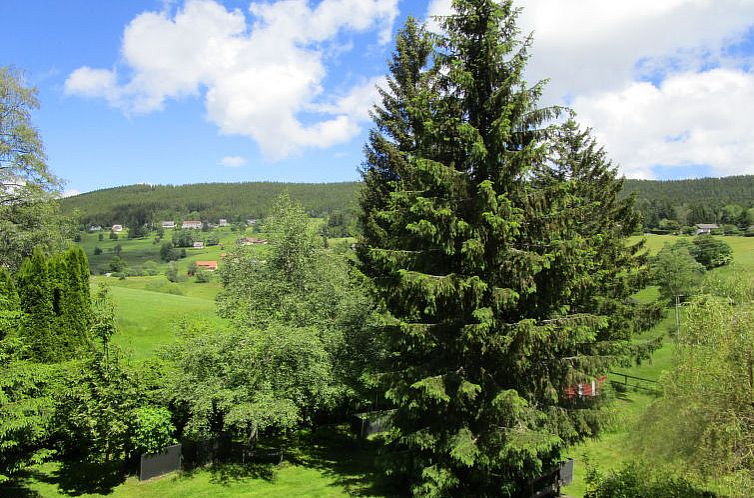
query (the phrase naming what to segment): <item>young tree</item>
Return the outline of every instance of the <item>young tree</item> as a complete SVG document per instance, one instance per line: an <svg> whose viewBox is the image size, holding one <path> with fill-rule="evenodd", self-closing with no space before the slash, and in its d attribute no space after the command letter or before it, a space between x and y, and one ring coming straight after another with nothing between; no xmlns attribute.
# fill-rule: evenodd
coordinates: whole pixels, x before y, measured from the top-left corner
<svg viewBox="0 0 754 498"><path fill-rule="evenodd" d="M24 258L30 256L34 247L41 246L50 251L61 248L71 229L57 212L57 207L51 198L59 189L60 182L48 169L41 138L31 122L31 112L39 106L36 89L25 86L21 73L13 68L0 66L0 264L17 270Z"/></svg>
<svg viewBox="0 0 754 498"><path fill-rule="evenodd" d="M567 399L565 389L604 372L613 363L636 351L628 340L633 330L627 298L640 280L638 247L626 247L624 239L638 224L629 202L619 202L616 174L592 140L573 126L544 128L544 124L560 110L535 107L543 85L528 87L522 82L530 39L520 40L515 23L517 12L510 1L456 0L434 51L431 37L411 19L399 34L382 103L374 112L376 124L367 144L361 219L364 233L359 249L362 270L371 277L389 314L386 330L391 363L382 377L389 398L396 406L386 460L390 472L404 476L416 496L513 496L523 492L529 482L557 460L564 446L588 436L599 427L599 413L592 405ZM551 144L560 148L548 155Z"/></svg>
<svg viewBox="0 0 754 498"><path fill-rule="evenodd" d="M23 313L22 332L24 339L29 346L29 352L33 360L44 362L50 362L57 359L57 343L51 329L55 316L53 304L51 280L48 267L47 258L41 249L37 248L29 259L24 260L18 275L18 285L21 308Z"/></svg>
<svg viewBox="0 0 754 498"><path fill-rule="evenodd" d="M665 245L661 251L651 260L651 270L653 282L659 287L661 298L667 302L674 302L677 296L689 297L696 293L703 279L705 268L690 255L688 243L677 243L673 245Z"/></svg>
<svg viewBox="0 0 754 498"><path fill-rule="evenodd" d="M694 258L707 269L710 269L726 265L732 261L732 248L724 241L710 235L701 235L694 238L693 244L688 250Z"/></svg>

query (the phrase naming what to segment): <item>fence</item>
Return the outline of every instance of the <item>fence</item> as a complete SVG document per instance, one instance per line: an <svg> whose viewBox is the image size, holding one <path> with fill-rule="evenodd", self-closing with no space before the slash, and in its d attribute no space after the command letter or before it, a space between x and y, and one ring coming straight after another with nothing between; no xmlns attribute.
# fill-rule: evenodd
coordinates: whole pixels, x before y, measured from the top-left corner
<svg viewBox="0 0 754 498"><path fill-rule="evenodd" d="M640 389L652 393L659 393L658 383L654 380L634 376L623 373L614 372L609 372L609 374L613 376L622 377L624 382L620 382L619 380L611 379L611 383L615 386L622 386L626 388L631 387L635 389ZM633 383L628 383L630 378Z"/></svg>
<svg viewBox="0 0 754 498"><path fill-rule="evenodd" d="M162 451L152 454L141 454L140 465L139 480L141 481L149 479L178 470L182 469L182 444L178 444L166 447Z"/></svg>

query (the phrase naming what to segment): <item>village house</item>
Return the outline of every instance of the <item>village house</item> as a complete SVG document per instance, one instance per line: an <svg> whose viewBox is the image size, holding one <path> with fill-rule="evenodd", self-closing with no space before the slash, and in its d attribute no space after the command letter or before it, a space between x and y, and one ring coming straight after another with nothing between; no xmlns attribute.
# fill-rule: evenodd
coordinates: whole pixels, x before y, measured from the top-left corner
<svg viewBox="0 0 754 498"><path fill-rule="evenodd" d="M101 229L102 229L100 225L90 225L88 229L89 232L94 232L101 231Z"/></svg>
<svg viewBox="0 0 754 498"><path fill-rule="evenodd" d="M228 220L226 219L219 219L218 222L218 226L221 227L225 227L229 226Z"/></svg>
<svg viewBox="0 0 754 498"><path fill-rule="evenodd" d="M162 221L161 223L161 227L164 229L175 229L176 227L176 223L173 221Z"/></svg>
<svg viewBox="0 0 754 498"><path fill-rule="evenodd" d="M252 226L256 224L257 222L257 220L255 219L247 219L246 222L247 226Z"/></svg>
<svg viewBox="0 0 754 498"><path fill-rule="evenodd" d="M697 226L696 235L710 234L713 230L717 230L720 228L718 224L698 224L697 223L696 228Z"/></svg>
<svg viewBox="0 0 754 498"><path fill-rule="evenodd" d="M218 266L218 265L217 261L197 261L196 264L197 269L201 269L209 271L213 271L217 270Z"/></svg>
<svg viewBox="0 0 754 498"><path fill-rule="evenodd" d="M111 226L111 231L116 233L124 231L123 230L123 226L119 224L115 224Z"/></svg>
<svg viewBox="0 0 754 498"><path fill-rule="evenodd" d="M183 221L181 225L182 229L201 229L202 227L202 223L201 221L193 220L186 220L188 221Z"/></svg>
<svg viewBox="0 0 754 498"><path fill-rule="evenodd" d="M253 245L263 244L267 244L267 240L265 239L258 238L254 237L245 237L238 240L239 244L244 246Z"/></svg>
<svg viewBox="0 0 754 498"><path fill-rule="evenodd" d="M197 241L193 243L193 248L196 249L200 249L204 248L204 242L201 241Z"/></svg>

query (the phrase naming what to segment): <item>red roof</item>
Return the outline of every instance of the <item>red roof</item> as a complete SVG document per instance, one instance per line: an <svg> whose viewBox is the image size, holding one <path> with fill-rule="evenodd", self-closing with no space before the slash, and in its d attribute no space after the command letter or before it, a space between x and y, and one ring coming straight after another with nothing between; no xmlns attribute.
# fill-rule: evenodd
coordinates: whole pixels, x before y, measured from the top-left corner
<svg viewBox="0 0 754 498"><path fill-rule="evenodd" d="M206 269L215 270L218 268L218 262L216 261L197 261L196 264L197 267Z"/></svg>

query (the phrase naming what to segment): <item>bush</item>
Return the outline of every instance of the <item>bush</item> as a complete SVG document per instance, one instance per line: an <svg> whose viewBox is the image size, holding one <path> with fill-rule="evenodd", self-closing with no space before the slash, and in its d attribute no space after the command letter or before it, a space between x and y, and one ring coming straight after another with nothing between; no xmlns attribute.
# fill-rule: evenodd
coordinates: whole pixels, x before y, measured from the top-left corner
<svg viewBox="0 0 754 498"><path fill-rule="evenodd" d="M196 282L199 283L206 283L210 281L211 281L211 273L205 270L200 269L195 271Z"/></svg>
<svg viewBox="0 0 754 498"><path fill-rule="evenodd" d="M112 240L118 240L118 238L119 238L117 233L111 231L109 235L109 238Z"/></svg>
<svg viewBox="0 0 754 498"><path fill-rule="evenodd" d="M94 256L102 254L103 251L102 250L99 246L96 246L94 249Z"/></svg>
<svg viewBox="0 0 754 498"><path fill-rule="evenodd" d="M701 264L707 269L711 269L728 264L732 259L732 249L725 241L715 238L710 235L699 235L693 239L693 244L689 249L689 253Z"/></svg>
<svg viewBox="0 0 754 498"><path fill-rule="evenodd" d="M587 488L584 498L626 498L630 497L663 498L714 498L715 494L704 490L687 477L641 463L631 462L617 470L611 471L605 476L601 475L594 467L588 467L586 478Z"/></svg>
<svg viewBox="0 0 754 498"><path fill-rule="evenodd" d="M172 437L176 429L171 422L171 414L169 410L163 407L148 407L137 408L134 412L134 426L131 441L137 453L155 453L167 446L173 444L176 440Z"/></svg>
<svg viewBox="0 0 754 498"><path fill-rule="evenodd" d="M143 270L145 275L154 276L159 274L159 267L157 263L153 261L149 260L143 264Z"/></svg>

